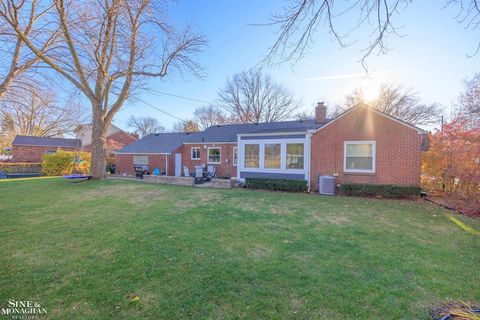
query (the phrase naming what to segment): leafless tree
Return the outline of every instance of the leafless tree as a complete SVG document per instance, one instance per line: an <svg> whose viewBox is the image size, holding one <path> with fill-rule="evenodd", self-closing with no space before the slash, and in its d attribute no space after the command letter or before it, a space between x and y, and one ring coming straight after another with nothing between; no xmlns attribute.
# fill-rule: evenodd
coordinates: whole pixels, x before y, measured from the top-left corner
<svg viewBox="0 0 480 320"><path fill-rule="evenodd" d="M0 47L0 77L0 101L4 98L9 88L13 86L16 89L25 89L29 87L31 80L26 79L25 74L32 69L32 67L37 66L40 60L38 56L34 54L16 34L14 30L4 21L0 19L0 41L2 45ZM24 19L24 25L17 25L25 35L29 37L35 42L41 39L43 43L39 48L40 53L45 53L54 44L57 34L57 30L47 30L46 26L38 22L45 13L46 7L39 5L38 0L32 0L28 6L21 2L17 4L16 14ZM13 3L2 3L3 6L8 5L13 6Z"/></svg>
<svg viewBox="0 0 480 320"><path fill-rule="evenodd" d="M80 104L72 97L68 99L64 102L60 102L53 93L46 90L30 87L29 90L23 90L19 92L11 89L0 103L0 130L4 139L4 143L8 145L16 135L24 135L44 137L61 137L68 133L72 133L76 126L84 120L84 113Z"/></svg>
<svg viewBox="0 0 480 320"><path fill-rule="evenodd" d="M211 126L216 125L226 124L231 122L231 120L228 116L223 110L216 106L212 105L204 106L197 108L194 112L194 117L195 121L199 124L199 128L203 130Z"/></svg>
<svg viewBox="0 0 480 320"><path fill-rule="evenodd" d="M294 63L307 54L315 39L319 28L325 26L331 36L341 47L345 47L356 41L352 37L352 31L365 27L369 28L368 33L370 35L362 52L361 62L365 70L367 70L366 59L373 53L385 53L389 50L388 43L388 36L401 36L399 29L394 22L396 16L404 11L413 0L352 0L344 2L332 0L290 0L280 13L272 15L269 22L263 25L277 27L278 33L275 40L263 62L270 63L277 61L281 63L288 61ZM468 29L477 30L480 24L480 3L476 0L445 0L443 6L459 6L459 12L456 18ZM355 25L345 25L344 21L356 21ZM480 50L480 43L479 41L475 54ZM340 31L342 23L346 31Z"/></svg>
<svg viewBox="0 0 480 320"><path fill-rule="evenodd" d="M361 89L356 89L350 94L345 97L345 103L341 106L337 106L328 116L334 117L360 103L364 103L381 111L413 125L426 126L440 123L442 113L442 109L436 104L423 104L417 93L410 88L406 88L397 84L382 84L378 97L371 101L366 100Z"/></svg>
<svg viewBox="0 0 480 320"><path fill-rule="evenodd" d="M12 29L16 35L40 60L73 85L90 103L92 111L92 150L91 173L94 178L102 178L105 174L105 151L106 131L115 115L121 108L134 89L140 90L146 79L151 77L164 78L174 68L182 73L186 72L201 76L201 68L192 58L206 43L204 37L193 33L189 26L180 31L168 23L167 4L152 0L107 0L103 1L85 0L49 0L50 5L42 16L43 24L50 30L60 29L60 42L55 48L42 52L44 44L36 41L25 30L22 9L26 4L25 0L18 4L13 0L0 0L0 23Z"/></svg>
<svg viewBox="0 0 480 320"><path fill-rule="evenodd" d="M161 126L156 118L148 117L135 117L135 115L131 115L127 121L127 125L134 130L135 133L142 137L143 137L149 134L154 133L165 132L165 127Z"/></svg>
<svg viewBox="0 0 480 320"><path fill-rule="evenodd" d="M480 128L480 73L476 73L473 77L465 81L465 91L461 93L458 99L458 103L456 107L457 116L461 117L467 120L470 127L475 128Z"/></svg>
<svg viewBox="0 0 480 320"><path fill-rule="evenodd" d="M294 118L298 120L303 120L314 119L315 117L315 113L313 112L301 111L294 115Z"/></svg>
<svg viewBox="0 0 480 320"><path fill-rule="evenodd" d="M187 120L185 121L180 121L174 124L174 125L172 128L171 132L195 132L200 131L200 129L198 123L194 120Z"/></svg>
<svg viewBox="0 0 480 320"><path fill-rule="evenodd" d="M291 117L294 111L299 107L299 103L290 92L283 86L277 83L268 75L264 74L258 70L251 70L247 72L243 72L234 75L232 79L227 81L226 87L219 92L219 106L226 110L235 122L244 123L269 122L283 120Z"/></svg>

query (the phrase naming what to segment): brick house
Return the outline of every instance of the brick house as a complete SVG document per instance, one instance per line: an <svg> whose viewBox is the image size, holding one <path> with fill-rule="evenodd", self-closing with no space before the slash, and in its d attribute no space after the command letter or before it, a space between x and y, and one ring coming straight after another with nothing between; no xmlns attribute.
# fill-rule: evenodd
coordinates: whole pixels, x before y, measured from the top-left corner
<svg viewBox="0 0 480 320"><path fill-rule="evenodd" d="M37 163L42 162L42 155L48 153L54 153L59 149L69 151L73 151L78 150L91 152L91 125L80 125L75 129L76 139L27 136L17 135L12 143L12 162L20 162ZM124 131L113 125L111 125L107 131L107 145L115 146L118 149L136 141L136 137Z"/></svg>
<svg viewBox="0 0 480 320"><path fill-rule="evenodd" d="M352 108L333 119L326 119L326 107L320 103L316 108L316 119L250 124L236 124L212 126L201 132L151 134L116 152L117 173L132 174L134 164L148 165L150 169L158 168L170 175L183 176L183 167L187 167L191 173L196 165L214 165L217 170L217 177L236 177L241 180L250 177L297 179L307 180L310 190L318 190L318 175L336 176L337 183L365 183L411 185L420 186L420 158L423 130L362 104Z"/></svg>
<svg viewBox="0 0 480 320"><path fill-rule="evenodd" d="M110 146L116 149L124 148L123 147L136 141L138 137L126 132L112 124L107 128L106 138L106 142L108 148ZM84 151L91 151L91 143L92 129L92 125L88 124L83 124L78 126L74 131L77 139L81 140L81 149Z"/></svg>
<svg viewBox="0 0 480 320"><path fill-rule="evenodd" d="M58 138L27 136L17 135L12 142L12 162L25 163L38 163L42 162L42 155L50 153L54 153L59 149L70 151L74 151L80 148L81 144L81 140L75 139Z"/></svg>

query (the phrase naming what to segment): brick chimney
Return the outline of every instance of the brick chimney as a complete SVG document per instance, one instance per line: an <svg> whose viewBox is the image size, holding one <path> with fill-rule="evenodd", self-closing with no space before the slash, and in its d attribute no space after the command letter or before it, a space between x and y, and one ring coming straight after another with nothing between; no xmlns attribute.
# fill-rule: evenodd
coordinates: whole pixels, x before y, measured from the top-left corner
<svg viewBox="0 0 480 320"><path fill-rule="evenodd" d="M317 123L321 123L325 121L326 117L327 109L323 102L318 102L316 107L315 110L315 122Z"/></svg>

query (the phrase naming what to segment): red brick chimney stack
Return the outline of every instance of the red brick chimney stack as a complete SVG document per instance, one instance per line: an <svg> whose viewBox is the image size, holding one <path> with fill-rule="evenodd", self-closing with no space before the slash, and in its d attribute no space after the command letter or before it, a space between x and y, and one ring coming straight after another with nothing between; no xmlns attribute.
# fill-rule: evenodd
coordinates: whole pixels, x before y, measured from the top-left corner
<svg viewBox="0 0 480 320"><path fill-rule="evenodd" d="M317 123L321 123L325 121L326 119L327 108L326 107L324 104L324 102L318 102L316 107L315 110L315 122Z"/></svg>

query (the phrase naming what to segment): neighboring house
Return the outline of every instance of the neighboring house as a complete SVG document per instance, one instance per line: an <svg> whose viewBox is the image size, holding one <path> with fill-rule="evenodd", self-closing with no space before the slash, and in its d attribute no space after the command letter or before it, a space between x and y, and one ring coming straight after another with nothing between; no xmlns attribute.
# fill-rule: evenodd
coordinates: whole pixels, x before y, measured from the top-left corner
<svg viewBox="0 0 480 320"><path fill-rule="evenodd" d="M236 177L241 180L249 177L299 179L307 181L311 190L318 190L318 175L332 175L337 177L337 183L365 183L411 185L420 186L420 158L423 130L364 105L359 105L332 119L326 119L326 107L320 103L316 108L316 118L309 120L286 121L254 124L236 124L212 126L201 132L151 134L127 146L116 153L117 173L133 174L135 164L147 164L151 170L156 167L166 171L167 175L183 176L183 167L187 166L192 173L195 165L214 165L217 169L217 175L223 177Z"/></svg>
<svg viewBox="0 0 480 320"><path fill-rule="evenodd" d="M43 137L27 136L17 135L12 142L12 162L38 163L42 161L42 156L45 154L54 153L59 149L70 151L75 151L81 147L81 141L77 139Z"/></svg>
<svg viewBox="0 0 480 320"><path fill-rule="evenodd" d="M107 148L112 147L116 149L124 148L123 147L136 141L138 137L130 134L112 124L111 124L107 130L106 137ZM81 140L81 149L85 151L91 151L92 135L92 124L82 124L77 127L74 131L77 139Z"/></svg>
<svg viewBox="0 0 480 320"><path fill-rule="evenodd" d="M91 125L80 125L75 129L76 139L27 136L17 135L12 143L12 162L27 162L32 163L41 162L43 154L50 153L54 153L59 149L70 151L80 150L89 152L91 149ZM119 149L137 140L135 137L111 124L107 132L107 149L109 146L115 149Z"/></svg>

